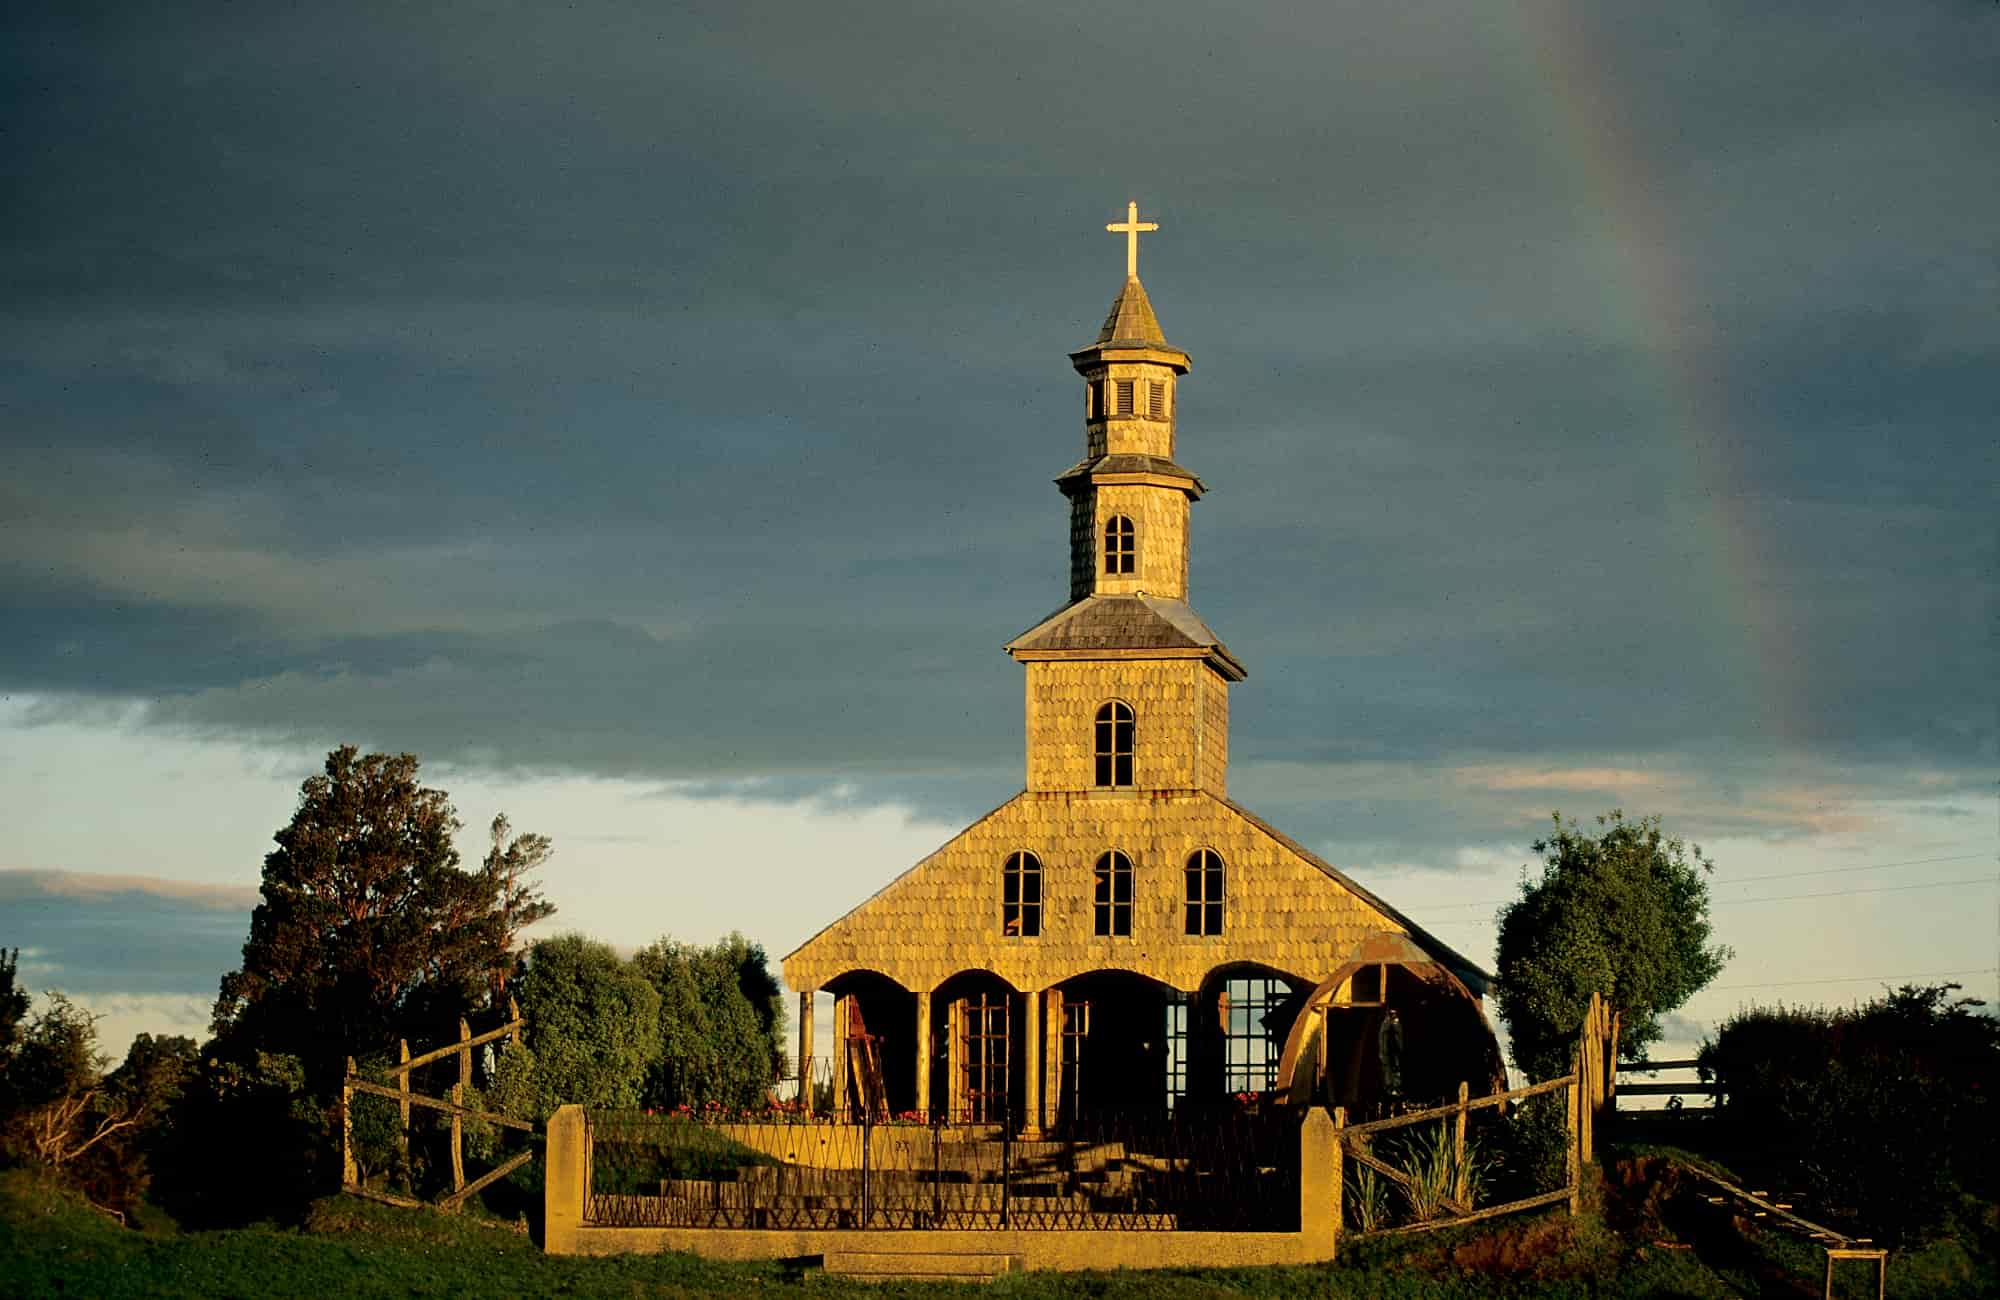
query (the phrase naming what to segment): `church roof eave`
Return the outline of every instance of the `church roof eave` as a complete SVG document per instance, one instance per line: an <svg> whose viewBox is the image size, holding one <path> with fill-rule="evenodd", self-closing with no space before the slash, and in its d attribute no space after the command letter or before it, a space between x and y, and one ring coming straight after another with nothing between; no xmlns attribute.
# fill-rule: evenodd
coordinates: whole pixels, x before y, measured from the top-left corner
<svg viewBox="0 0 2000 1300"><path fill-rule="evenodd" d="M1096 456L1079 462L1053 480L1066 495L1072 495L1088 484L1135 484L1173 488L1186 492L1191 499L1198 499L1208 490L1206 484L1195 474L1165 457L1132 453L1119 453Z"/></svg>
<svg viewBox="0 0 2000 1300"><path fill-rule="evenodd" d="M1247 671L1187 602L1135 593L1114 595L1093 595L1071 602L1007 643L1004 650L1017 659L1072 657L1106 658L1203 657L1233 682L1243 680Z"/></svg>

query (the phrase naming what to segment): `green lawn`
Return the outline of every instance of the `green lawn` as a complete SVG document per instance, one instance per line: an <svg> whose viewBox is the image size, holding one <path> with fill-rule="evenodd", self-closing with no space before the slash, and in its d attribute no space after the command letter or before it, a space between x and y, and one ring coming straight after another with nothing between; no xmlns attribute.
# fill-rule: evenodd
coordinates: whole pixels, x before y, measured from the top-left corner
<svg viewBox="0 0 2000 1300"><path fill-rule="evenodd" d="M546 1257L522 1232L503 1224L336 1198L319 1203L303 1227L260 1226L215 1232L134 1231L120 1226L26 1172L0 1173L0 1294L11 1296L534 1296L636 1297L729 1294L785 1288L825 1295L890 1296L963 1291L943 1286L849 1284L789 1266L715 1263L681 1255L592 1259ZM1764 1252L1722 1259L1712 1250L1670 1250L1655 1244L1662 1227L1614 1186L1609 1204L1573 1222L1559 1212L1447 1233L1382 1241L1350 1249L1338 1266L1125 1273L1037 1274L1002 1279L984 1293L997 1296L1330 1297L1393 1300L1477 1300L1484 1297L1720 1297L1817 1294L1818 1256L1781 1242ZM1892 1296L1993 1295L1993 1267L1951 1246L1891 1263ZM1792 1284L1813 1278L1810 1291Z"/></svg>

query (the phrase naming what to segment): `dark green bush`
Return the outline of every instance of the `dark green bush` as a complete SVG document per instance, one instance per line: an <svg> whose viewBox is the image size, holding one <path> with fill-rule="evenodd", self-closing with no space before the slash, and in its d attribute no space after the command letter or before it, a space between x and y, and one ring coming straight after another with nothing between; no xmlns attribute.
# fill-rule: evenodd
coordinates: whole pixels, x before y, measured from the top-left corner
<svg viewBox="0 0 2000 1300"><path fill-rule="evenodd" d="M1945 1219L1962 1189L1988 1198L2000 1190L2000 1150L1992 1091L2000 1075L2000 1022L1978 1011L1983 1003L1950 997L1957 986L1906 986L1853 1010L1751 1008L1728 1020L1700 1053L1702 1073L1718 1083L1718 1118L1725 1138L1744 1149L1768 1153L1826 1211L1849 1216L1869 1235L1898 1242L1924 1237Z"/></svg>

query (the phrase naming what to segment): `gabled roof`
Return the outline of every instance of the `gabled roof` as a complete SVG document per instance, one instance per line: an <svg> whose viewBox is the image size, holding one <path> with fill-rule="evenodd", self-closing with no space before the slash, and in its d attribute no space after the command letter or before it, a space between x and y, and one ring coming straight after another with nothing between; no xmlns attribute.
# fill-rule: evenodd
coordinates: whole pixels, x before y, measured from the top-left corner
<svg viewBox="0 0 2000 1300"><path fill-rule="evenodd" d="M1203 651L1230 680L1241 680L1248 674L1187 602L1136 593L1086 596L1060 610L1005 645L1008 653L1077 650L1168 650Z"/></svg>
<svg viewBox="0 0 2000 1300"><path fill-rule="evenodd" d="M1243 806L1224 796L1211 795L1288 849L1404 927L1412 940L1448 969L1476 996L1485 996L1492 981L1492 976L1382 899Z"/></svg>

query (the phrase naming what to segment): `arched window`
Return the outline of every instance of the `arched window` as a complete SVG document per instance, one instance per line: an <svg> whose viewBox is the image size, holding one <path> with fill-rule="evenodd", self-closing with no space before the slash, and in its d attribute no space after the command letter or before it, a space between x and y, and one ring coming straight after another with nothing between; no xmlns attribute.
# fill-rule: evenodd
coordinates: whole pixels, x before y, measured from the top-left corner
<svg viewBox="0 0 2000 1300"><path fill-rule="evenodd" d="M1128 937L1132 934L1132 903L1133 869L1130 859L1123 852L1111 851L1104 854L1097 860L1094 871L1094 933L1099 936Z"/></svg>
<svg viewBox="0 0 2000 1300"><path fill-rule="evenodd" d="M1125 516L1114 516L1107 521L1104 531L1104 573L1112 575L1133 574L1136 566L1136 532L1133 522Z"/></svg>
<svg viewBox="0 0 2000 1300"><path fill-rule="evenodd" d="M1201 848L1188 857L1185 870L1185 933L1189 935L1219 935L1223 933L1224 901L1224 866L1222 858L1211 850Z"/></svg>
<svg viewBox="0 0 2000 1300"><path fill-rule="evenodd" d="M1036 856L1027 852L1016 852L1007 858L1003 867L1002 908L1004 934L1009 937L1037 937L1040 931L1042 903L1041 884L1041 864Z"/></svg>
<svg viewBox="0 0 2000 1300"><path fill-rule="evenodd" d="M1126 704L1114 701L1102 705L1096 714L1094 747L1095 759L1095 784L1100 787L1130 787L1133 783L1133 741L1134 713Z"/></svg>

